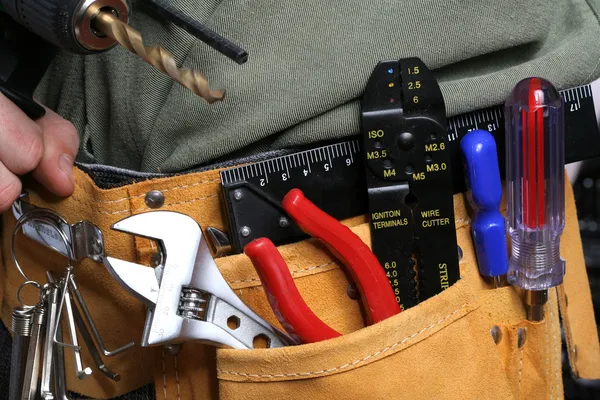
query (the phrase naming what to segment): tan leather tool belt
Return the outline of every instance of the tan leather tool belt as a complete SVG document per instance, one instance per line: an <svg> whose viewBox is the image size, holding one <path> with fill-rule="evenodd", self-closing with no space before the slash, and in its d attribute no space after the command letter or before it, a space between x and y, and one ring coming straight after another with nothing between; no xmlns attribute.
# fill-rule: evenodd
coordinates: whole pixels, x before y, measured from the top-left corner
<svg viewBox="0 0 600 400"><path fill-rule="evenodd" d="M95 398L115 397L154 382L157 399L363 399L522 398L557 399L563 397L561 362L561 335L559 311L564 325L571 367L577 377L589 379L600 379L600 352L572 190L569 185L566 189L567 221L560 250L568 265L563 286L550 291L545 321L539 323L527 322L521 299L513 287L494 289L479 276L470 233L470 221L462 193L454 197L458 243L463 251L460 281L442 293L385 321L365 328L358 303L347 295L348 280L335 259L320 243L310 240L280 247L301 293L314 312L344 336L318 343L273 349L241 350L219 349L196 343L185 343L176 355L161 347L147 348L138 347L106 360L107 365L123 377L118 383L96 373L84 381L76 378L69 350L65 350L68 386L71 391ZM102 229L107 255L148 265L155 246L147 240L125 236L110 230L112 224L128 215L150 211L143 200L150 190L159 190L166 196L162 210L175 210L191 216L204 228L211 226L225 230L226 223L220 207L220 180L217 170L144 180L109 189L100 189L88 174L77 169L75 194L65 199L55 198L31 181L26 186L31 204L56 210L69 222L88 220ZM126 292L109 274L104 266L86 259L74 267L78 283L108 349L131 341L140 342L146 313L144 305ZM216 259L218 266L229 284L247 305L270 322L278 326L249 258L241 254ZM17 305L16 289L24 281L10 258L10 238L16 218L10 213L4 213L3 218L2 261L0 293L3 323L9 327L12 308ZM29 278L44 282L47 269L62 275L66 264L63 257L20 235L17 241L16 254ZM364 218L358 217L345 222L365 241L369 243L369 228ZM499 330L497 344L490 333L491 328ZM92 366L92 360L83 352L85 365Z"/></svg>

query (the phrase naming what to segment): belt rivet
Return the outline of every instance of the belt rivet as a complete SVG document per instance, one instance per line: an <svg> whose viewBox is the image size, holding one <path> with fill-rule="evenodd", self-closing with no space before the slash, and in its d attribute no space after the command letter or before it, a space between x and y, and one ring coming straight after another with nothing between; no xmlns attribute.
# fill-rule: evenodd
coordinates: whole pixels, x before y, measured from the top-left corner
<svg viewBox="0 0 600 400"><path fill-rule="evenodd" d="M159 208L163 206L164 204L165 199L164 195L161 191L155 190L151 190L153 191L148 192L145 197L145 204L150 208Z"/></svg>

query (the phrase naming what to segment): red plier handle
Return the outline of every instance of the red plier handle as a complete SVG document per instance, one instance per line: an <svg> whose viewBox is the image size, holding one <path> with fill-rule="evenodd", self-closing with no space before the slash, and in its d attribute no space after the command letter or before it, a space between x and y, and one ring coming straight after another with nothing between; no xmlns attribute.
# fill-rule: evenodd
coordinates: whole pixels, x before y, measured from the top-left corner
<svg viewBox="0 0 600 400"><path fill-rule="evenodd" d="M304 232L324 242L343 263L357 286L366 314L367 325L378 322L399 313L400 309L390 284L378 260L366 244L348 228L310 202L299 189L293 189L284 198L282 204L284 209ZM288 267L273 243L268 238L259 238L245 246L244 252L251 260L260 278L272 308L285 330L297 340L304 343L316 342L341 335L320 320L305 303L297 289Z"/></svg>

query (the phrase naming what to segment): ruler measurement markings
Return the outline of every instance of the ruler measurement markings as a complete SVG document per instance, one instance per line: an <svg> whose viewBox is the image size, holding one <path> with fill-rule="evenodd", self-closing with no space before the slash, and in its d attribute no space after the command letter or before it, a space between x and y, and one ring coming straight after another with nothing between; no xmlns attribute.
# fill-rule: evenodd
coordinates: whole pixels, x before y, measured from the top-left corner
<svg viewBox="0 0 600 400"><path fill-rule="evenodd" d="M344 157L348 156L347 147L346 148L347 142L343 142L338 144L338 150L342 157Z"/></svg>
<svg viewBox="0 0 600 400"><path fill-rule="evenodd" d="M577 95L577 106L579 110L581 108L580 103L580 97L582 96Z"/></svg>
<svg viewBox="0 0 600 400"><path fill-rule="evenodd" d="M328 158L330 167L332 167L332 163L331 150L332 149L328 148L327 151Z"/></svg>
<svg viewBox="0 0 600 400"><path fill-rule="evenodd" d="M289 167L288 169L289 163L287 162L288 160L288 158L287 158L283 160L283 164L284 163L287 175L288 180L290 178Z"/></svg>
<svg viewBox="0 0 600 400"><path fill-rule="evenodd" d="M266 184L268 184L269 183L268 174L264 167L263 168L263 172L265 172L264 175ZM267 166L268 168L268 165Z"/></svg>
<svg viewBox="0 0 600 400"><path fill-rule="evenodd" d="M225 173L223 174L222 174L221 178L223 183L228 184L230 183L229 175L230 171L228 170L223 172Z"/></svg>

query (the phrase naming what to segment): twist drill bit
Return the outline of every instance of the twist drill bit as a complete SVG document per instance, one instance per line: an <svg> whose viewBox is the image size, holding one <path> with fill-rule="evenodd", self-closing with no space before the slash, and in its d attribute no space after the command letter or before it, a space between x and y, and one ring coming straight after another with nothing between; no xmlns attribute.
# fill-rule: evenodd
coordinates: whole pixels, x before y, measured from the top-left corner
<svg viewBox="0 0 600 400"><path fill-rule="evenodd" d="M196 94L205 99L208 103L212 103L223 100L225 94L225 90L211 90L209 87L208 79L198 71L185 68L181 69L177 67L174 57L169 51L157 46L145 46L141 34L130 26L121 21L111 13L98 10L94 10L92 6L88 11L96 14L93 19L95 28L105 35L112 38L128 50L136 54L147 63L153 66Z"/></svg>

